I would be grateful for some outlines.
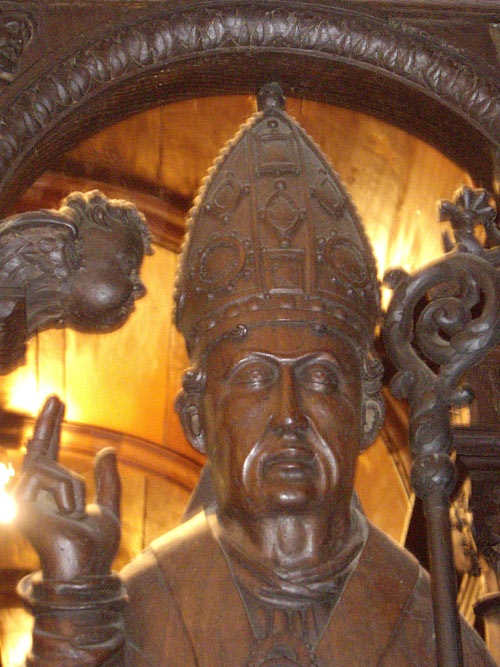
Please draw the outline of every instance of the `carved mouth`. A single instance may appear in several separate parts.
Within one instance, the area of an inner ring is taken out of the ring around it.
[[[278,452],[267,457],[264,463],[263,470],[264,476],[273,475],[277,475],[292,481],[296,479],[299,480],[303,479],[304,475],[309,475],[316,470],[316,460],[314,454],[310,449],[299,446],[294,446],[282,449]]]

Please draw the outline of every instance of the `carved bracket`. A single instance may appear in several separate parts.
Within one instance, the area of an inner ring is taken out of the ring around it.
[[[20,214],[0,222],[0,373],[9,372],[23,360],[26,341],[39,331],[49,328],[67,326],[86,332],[110,331],[122,325],[133,310],[134,301],[146,292],[138,276],[144,253],[151,254],[150,239],[144,218],[133,205],[121,200],[110,200],[97,190],[84,194],[75,192],[64,199],[59,210],[44,210]]]
[[[25,49],[32,39],[34,30],[34,26],[32,18],[25,14],[16,12],[0,12],[0,86],[2,81],[9,82],[13,80],[18,70],[19,61]]]

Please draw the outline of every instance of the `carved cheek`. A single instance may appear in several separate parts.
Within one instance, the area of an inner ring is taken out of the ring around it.
[[[264,429],[265,417],[259,411],[259,406],[244,400],[233,397],[219,410],[220,418],[219,422],[223,422],[222,428],[218,429],[220,438],[224,440],[224,447],[228,449],[225,454],[226,458],[226,465],[231,467],[231,473],[233,477],[238,478],[242,477],[245,463],[255,447],[262,439]]]
[[[355,405],[344,396],[338,395],[337,397],[321,400],[316,400],[308,411],[309,418],[321,437],[325,439],[326,443],[334,449],[340,447],[342,448],[351,446],[357,450],[359,444],[360,434],[360,412]]]
[[[88,266],[76,273],[71,286],[71,302],[78,307],[79,312],[88,312],[97,316],[120,307],[130,296],[133,285],[130,281],[122,272],[105,267],[95,270]]]

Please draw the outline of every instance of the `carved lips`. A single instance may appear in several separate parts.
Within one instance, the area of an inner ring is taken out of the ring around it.
[[[262,474],[266,477],[278,476],[291,482],[297,481],[299,482],[304,481],[304,476],[309,476],[318,472],[314,453],[308,448],[299,445],[289,447],[285,446],[279,452],[264,458],[262,469]]]

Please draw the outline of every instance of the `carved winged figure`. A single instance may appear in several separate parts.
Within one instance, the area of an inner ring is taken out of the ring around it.
[[[39,331],[53,327],[67,326],[83,332],[110,331],[122,325],[134,308],[134,301],[144,295],[145,289],[139,277],[139,270],[144,254],[151,254],[150,237],[143,215],[130,203],[118,200],[111,200],[97,190],[86,193],[73,193],[64,199],[59,210],[42,210],[20,214],[0,222],[0,372],[6,372],[22,360],[25,342]]]

